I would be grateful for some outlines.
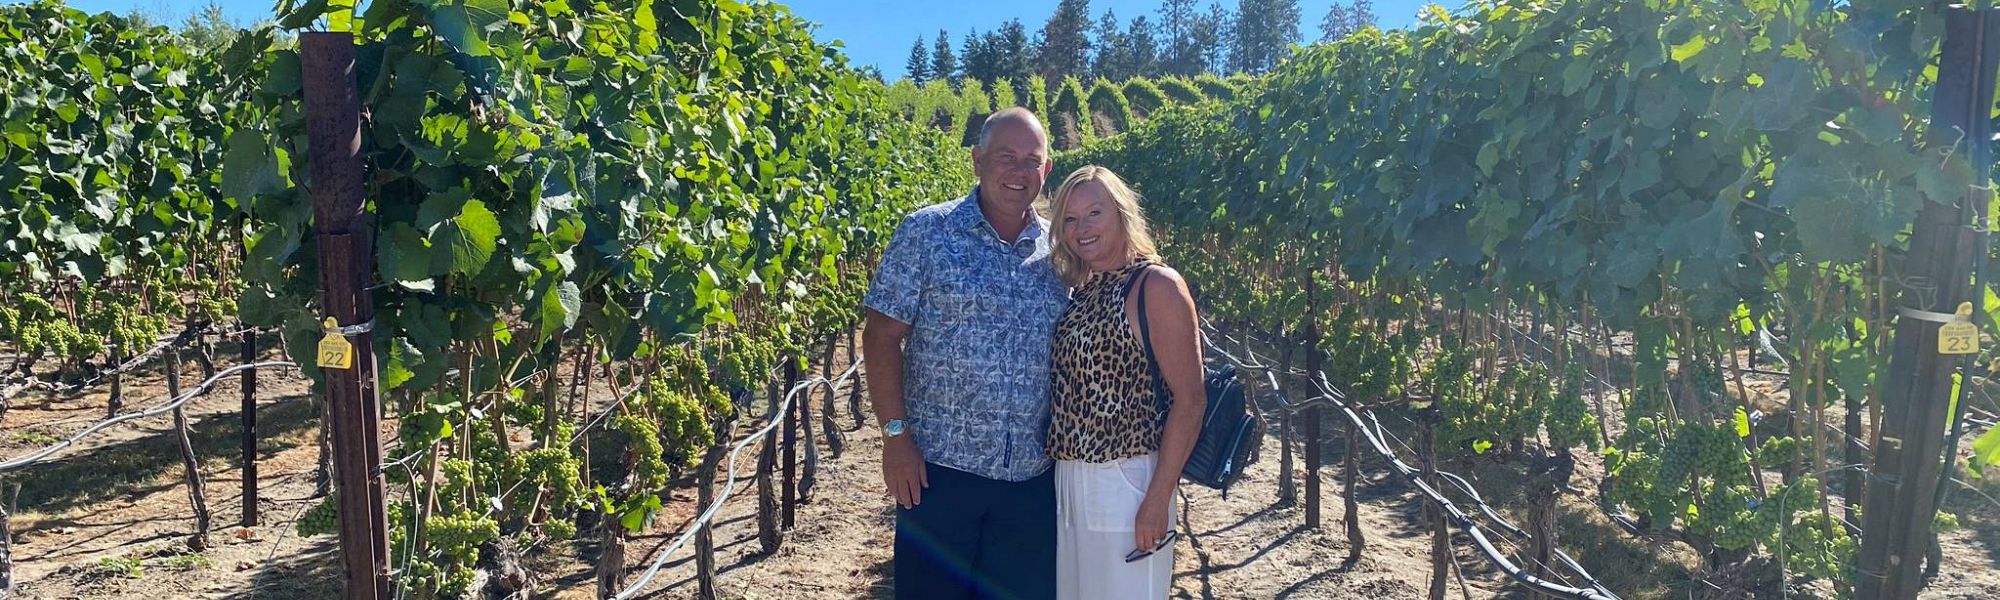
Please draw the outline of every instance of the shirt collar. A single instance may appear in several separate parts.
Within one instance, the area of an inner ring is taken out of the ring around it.
[[[1000,237],[987,220],[979,205],[979,189],[976,185],[970,193],[963,198],[960,205],[951,215],[952,220],[959,228],[973,230],[985,229],[996,241]],[[1046,228],[1041,217],[1030,209],[1030,218],[1019,236],[1013,242],[1018,243],[1025,240],[1035,240],[1040,238],[1046,233]]]

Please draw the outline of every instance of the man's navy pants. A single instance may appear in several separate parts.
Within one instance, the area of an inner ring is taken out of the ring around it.
[[[994,480],[930,463],[925,464],[929,487],[922,489],[918,507],[897,510],[895,545],[895,598],[899,600],[1051,600],[1055,598],[1056,510],[1052,470],[1021,483]]]

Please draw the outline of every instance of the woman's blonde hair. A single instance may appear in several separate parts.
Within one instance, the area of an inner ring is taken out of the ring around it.
[[[1152,238],[1140,203],[1141,197],[1114,172],[1102,166],[1090,165],[1079,168],[1068,176],[1058,189],[1051,203],[1051,261],[1056,273],[1062,281],[1073,287],[1081,284],[1089,272],[1088,266],[1062,242],[1068,237],[1064,220],[1067,205],[1075,189],[1085,183],[1095,181],[1103,186],[1115,203],[1122,228],[1126,234],[1128,259],[1143,258],[1154,261],[1159,260],[1156,244]]]

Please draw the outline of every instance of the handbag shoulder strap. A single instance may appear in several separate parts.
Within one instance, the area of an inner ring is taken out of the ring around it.
[[[1152,265],[1146,264],[1133,274],[1126,284],[1124,294],[1120,297],[1129,297],[1131,289],[1137,285],[1139,290],[1136,309],[1142,344],[1150,375],[1156,391],[1156,401],[1160,403],[1163,411],[1168,408],[1163,377],[1150,337],[1150,326],[1146,308],[1146,292],[1142,282],[1149,276]]]

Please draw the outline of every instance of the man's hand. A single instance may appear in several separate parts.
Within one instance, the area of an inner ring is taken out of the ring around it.
[[[1165,495],[1157,496],[1148,494],[1139,506],[1134,522],[1135,550],[1152,552],[1170,529],[1170,521],[1168,515],[1168,499]]]
[[[895,437],[885,438],[882,461],[885,486],[888,493],[904,509],[915,508],[920,502],[922,489],[928,486],[926,468],[923,457],[908,433]]]

